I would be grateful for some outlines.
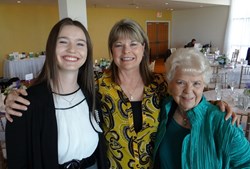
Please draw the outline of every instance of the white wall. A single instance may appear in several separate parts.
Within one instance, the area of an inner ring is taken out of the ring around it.
[[[183,47],[186,43],[190,42],[192,38],[195,38],[199,43],[203,44],[207,44],[211,42],[213,47],[218,47],[222,51],[224,43],[224,39],[227,22],[229,11],[229,6],[218,6],[214,7],[211,7],[194,9],[190,9],[178,11],[173,11],[172,16],[172,30],[171,47],[177,47],[175,48]]]

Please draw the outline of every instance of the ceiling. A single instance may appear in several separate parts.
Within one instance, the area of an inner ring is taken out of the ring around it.
[[[166,10],[178,10],[196,8],[213,6],[217,6],[215,4],[187,2],[180,1],[176,0],[129,0],[86,0],[87,6],[92,7],[116,8],[132,8],[145,9]],[[59,0],[21,0],[21,4],[25,5],[26,4],[35,4],[40,5],[53,4],[57,4]],[[0,4],[3,3],[8,3],[17,4],[17,0],[0,0]]]

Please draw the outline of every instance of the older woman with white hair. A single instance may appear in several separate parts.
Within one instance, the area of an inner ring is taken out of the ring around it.
[[[200,52],[194,49],[189,49],[180,49],[173,53],[168,59],[166,63],[166,77],[168,85],[168,91],[171,96],[164,101],[160,116],[160,123],[156,140],[154,152],[155,168],[159,169],[209,169],[246,168],[250,167],[250,144],[244,135],[241,129],[230,123],[230,120],[225,122],[224,116],[218,108],[207,101],[203,95],[204,86],[208,83],[212,73],[209,62]]]

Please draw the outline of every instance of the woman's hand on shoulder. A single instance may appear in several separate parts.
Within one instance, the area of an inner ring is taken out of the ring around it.
[[[31,103],[30,102],[22,97],[23,96],[27,96],[27,93],[25,89],[16,89],[18,90],[13,90],[6,96],[5,103],[6,108],[5,106],[6,113],[5,115],[8,121],[13,122],[13,120],[10,115],[12,115],[21,117],[22,115],[22,113],[17,110],[19,110],[23,111],[27,110],[27,106]]]
[[[231,116],[232,118],[232,125],[236,124],[234,123],[237,122],[237,126],[239,126],[239,123],[237,115],[234,111],[233,113],[232,107],[230,105],[223,101],[216,101],[216,105],[219,107],[222,112],[226,112],[225,120],[228,120]]]

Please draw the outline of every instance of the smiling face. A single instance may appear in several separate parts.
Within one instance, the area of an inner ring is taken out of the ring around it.
[[[84,33],[79,27],[71,25],[65,25],[61,30],[58,36],[56,44],[56,53],[57,63],[59,68],[59,72],[66,72],[64,71],[71,72],[78,72],[78,69],[85,63],[87,56],[87,48],[86,37]]]
[[[183,71],[181,68],[176,67],[176,72],[175,70],[174,76],[172,80],[168,81],[168,91],[178,105],[180,109],[186,111],[191,109],[195,107],[200,101],[202,97],[204,86],[204,84],[203,75],[195,75],[188,72]]]
[[[143,57],[144,49],[144,45],[143,45],[139,42],[135,40],[133,40],[128,37],[122,37],[117,39],[117,41],[113,43],[112,48],[112,56],[115,63],[121,71],[122,70],[128,70],[139,69],[139,66]]]

